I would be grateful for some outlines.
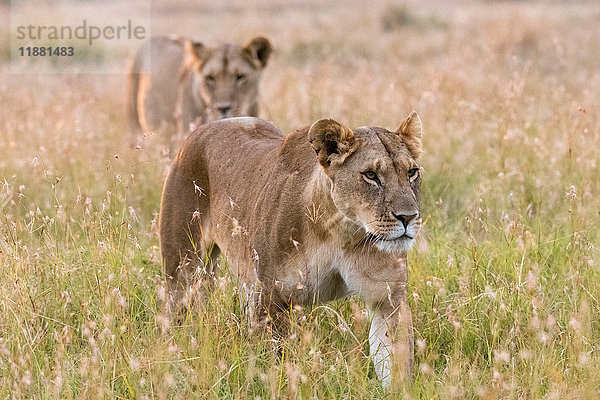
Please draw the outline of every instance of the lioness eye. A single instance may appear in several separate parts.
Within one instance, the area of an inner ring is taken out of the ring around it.
[[[238,74],[236,77],[237,81],[240,82],[241,82],[245,80],[247,76],[244,74]]]
[[[412,182],[413,181],[417,178],[419,172],[419,168],[413,168],[409,170],[408,173],[409,180]]]
[[[364,172],[363,174],[366,179],[379,183],[379,179],[377,175],[374,171],[369,170],[369,171]]]
[[[212,84],[216,81],[215,80],[214,76],[210,75],[206,75],[208,76],[205,76],[205,82],[208,84]]]

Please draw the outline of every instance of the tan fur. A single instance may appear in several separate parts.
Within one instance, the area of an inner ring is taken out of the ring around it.
[[[261,37],[254,38],[244,47],[229,43],[214,47],[209,47],[201,43],[178,37],[155,37],[143,46],[136,55],[130,69],[127,108],[130,130],[134,134],[162,131],[171,132],[189,132],[191,122],[201,123],[232,116],[258,116],[258,105],[259,85],[262,71],[266,65],[272,50],[268,40]]]
[[[413,112],[396,133],[373,127],[363,127],[352,130],[332,120],[321,120],[308,127],[293,132],[285,138],[275,127],[257,118],[233,118],[203,125],[188,137],[172,165],[164,187],[160,213],[160,241],[167,279],[173,304],[187,303],[195,283],[203,291],[217,273],[215,260],[222,251],[233,274],[239,279],[246,301],[255,318],[270,320],[276,330],[285,332],[285,311],[293,304],[313,304],[355,294],[363,297],[373,318],[370,343],[377,374],[386,386],[400,380],[410,372],[413,360],[412,319],[406,296],[407,270],[406,255],[421,224],[419,205],[420,170],[416,160],[420,153],[421,123],[417,114]]]

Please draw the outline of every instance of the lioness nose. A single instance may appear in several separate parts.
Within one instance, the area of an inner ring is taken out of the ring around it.
[[[216,104],[215,107],[223,117],[227,117],[227,116],[229,112],[232,108],[231,104],[225,104],[219,103],[221,104]]]
[[[405,229],[411,221],[416,218],[418,214],[406,215],[396,214],[392,212],[393,216],[397,219],[401,221],[404,227]]]

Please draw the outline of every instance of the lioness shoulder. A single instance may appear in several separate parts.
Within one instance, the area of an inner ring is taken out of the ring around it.
[[[202,123],[231,116],[258,115],[258,100],[261,75],[269,59],[272,49],[270,42],[266,38],[256,37],[245,46],[229,43],[216,46],[210,46],[181,37],[169,36],[153,38],[139,49],[130,67],[127,106],[129,128],[132,133],[164,131],[173,132],[177,131],[184,132],[188,131],[191,123],[195,121]]]
[[[402,378],[411,371],[413,356],[412,316],[407,300],[407,251],[412,245],[421,225],[419,195],[422,171],[417,161],[421,153],[422,126],[419,116],[413,111],[395,132],[376,127],[349,128],[331,119],[322,119],[285,137],[273,126],[257,118],[233,118],[204,124],[188,137],[172,165],[163,190],[159,223],[161,250],[172,304],[186,304],[194,294],[194,287],[201,296],[218,271],[217,257],[223,253],[232,272],[239,280],[250,310],[260,320],[268,318],[276,330],[285,330],[286,318],[282,316],[291,304],[311,304],[355,294],[362,296],[372,316],[370,346],[377,374],[385,385]]]

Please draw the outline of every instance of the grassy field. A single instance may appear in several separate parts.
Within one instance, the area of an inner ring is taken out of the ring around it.
[[[600,397],[600,250],[600,4],[593,2],[445,2],[281,1],[277,0],[155,3],[153,10],[153,34],[178,32],[206,40],[245,42],[258,33],[270,37],[276,50],[264,76],[260,114],[286,132],[327,116],[351,126],[372,125],[395,129],[412,108],[420,113],[426,130],[422,208],[425,222],[424,239],[409,255],[409,292],[415,327],[415,377],[395,394],[382,391],[368,356],[368,320],[364,305],[356,298],[291,312],[292,332],[279,355],[265,336],[248,334],[249,325],[238,308],[236,281],[224,274],[204,313],[189,313],[181,325],[172,325],[167,317],[156,226],[161,188],[169,162],[169,150],[157,140],[139,150],[129,150],[124,108],[126,75],[10,75],[6,58],[0,66],[0,398],[320,398],[422,398],[595,399]],[[1,27],[0,45],[8,46],[8,32]],[[8,4],[1,3],[0,12],[8,19]]]

